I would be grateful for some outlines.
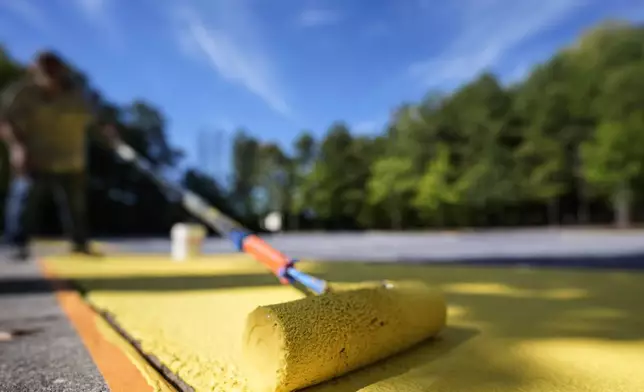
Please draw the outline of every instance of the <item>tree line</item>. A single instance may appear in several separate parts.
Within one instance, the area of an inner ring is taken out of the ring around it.
[[[339,121],[331,125],[324,136],[317,141],[310,132],[302,132],[288,152],[275,143],[262,142],[239,130],[234,143],[234,178],[232,195],[238,212],[247,215],[283,211],[287,229],[418,229],[438,227],[507,226],[614,223],[625,226],[644,217],[644,26],[622,22],[605,22],[586,32],[572,45],[564,48],[547,61],[534,67],[523,81],[504,86],[494,74],[485,73],[450,93],[431,92],[419,102],[402,103],[394,112],[382,133],[376,136],[355,136],[346,123]]]
[[[562,49],[546,62],[536,65],[524,80],[505,86],[494,74],[485,73],[450,93],[430,92],[419,102],[407,102],[398,106],[382,131],[376,136],[355,135],[344,121],[334,122],[322,137],[316,138],[311,131],[303,131],[287,151],[278,144],[257,139],[244,129],[235,132],[231,184],[221,184],[197,168],[179,169],[184,153],[168,143],[164,114],[144,99],[121,105],[107,101],[80,70],[75,70],[77,82],[93,96],[105,120],[117,125],[126,142],[151,161],[157,170],[176,176],[181,183],[253,230],[261,230],[260,218],[270,211],[282,211],[286,230],[413,229],[448,227],[529,226],[540,225],[614,223],[624,226],[644,218],[644,26],[610,21],[585,32],[574,44]],[[150,181],[92,140],[89,144],[91,227],[96,235],[167,235],[172,223],[191,219],[177,202]],[[0,49],[0,88],[24,74],[24,66]],[[9,176],[7,153],[3,147],[0,151],[0,196],[6,195]],[[54,208],[47,208],[43,218],[42,233],[52,233],[60,230]]]

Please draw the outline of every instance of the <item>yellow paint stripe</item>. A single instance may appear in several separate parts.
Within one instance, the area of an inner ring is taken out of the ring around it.
[[[72,324],[112,392],[171,392],[175,391],[138,353],[130,344],[108,325],[106,321],[84,302],[79,294],[62,281],[57,279],[55,274],[47,266],[43,261],[39,265],[44,276],[50,280],[54,287],[57,300],[60,306]]]
[[[133,346],[116,331],[102,318],[97,318],[97,326],[99,330],[105,338],[107,340],[119,348],[129,359],[132,364],[136,367],[146,380],[149,386],[152,386],[152,390],[156,392],[176,392],[176,389],[171,386],[139,353]]]

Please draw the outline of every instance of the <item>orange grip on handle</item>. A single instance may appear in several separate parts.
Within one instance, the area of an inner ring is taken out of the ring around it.
[[[290,264],[290,260],[282,253],[272,247],[258,236],[254,235],[249,235],[243,239],[243,251],[255,257],[259,261],[269,268],[280,280],[284,284],[288,283],[287,279],[282,279],[281,274],[284,268]]]

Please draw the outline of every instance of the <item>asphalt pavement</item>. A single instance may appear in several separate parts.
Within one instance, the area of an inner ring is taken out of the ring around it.
[[[17,263],[8,260],[3,256],[0,260],[0,330],[13,336],[10,340],[0,341],[0,391],[5,392],[99,392],[108,391],[107,386],[80,339],[58,305],[49,283],[41,275],[35,261]]]
[[[415,263],[480,263],[612,268],[644,268],[644,230],[623,231],[526,229],[477,232],[390,233],[375,232],[359,233],[324,233],[278,234],[265,237],[268,241],[283,252],[295,258],[334,261],[347,261]],[[15,392],[30,391],[108,391],[107,387],[95,365],[70,323],[56,304],[56,300],[34,262],[18,264],[8,261],[5,254],[0,253],[0,330],[16,333],[14,339],[0,342],[0,391]],[[165,253],[170,251],[171,245],[169,239],[135,239],[121,240],[109,239],[119,253]],[[235,252],[230,241],[220,238],[208,238],[204,245],[204,253],[216,254]],[[41,255],[62,251],[59,246],[41,249]]]
[[[437,232],[415,233],[385,232],[307,233],[265,235],[266,240],[288,256],[300,259],[313,259],[329,261],[361,261],[365,262],[452,263],[519,264],[523,265],[613,268],[644,268],[644,230],[617,231],[601,230],[524,229],[520,230],[495,230],[475,232]],[[170,252],[171,244],[169,239],[116,240],[120,249],[127,252],[158,253]],[[235,252],[232,242],[224,238],[210,237],[204,243],[203,252],[214,254]]]

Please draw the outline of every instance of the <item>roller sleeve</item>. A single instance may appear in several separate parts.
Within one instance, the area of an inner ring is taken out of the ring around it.
[[[259,392],[270,392],[292,391],[322,382],[392,355],[438,333],[446,323],[446,306],[443,296],[438,289],[417,282],[392,282],[386,286],[379,282],[360,285],[353,289],[344,289],[319,296],[313,296],[290,302],[260,307],[248,315],[242,343],[245,369],[250,384]]]

